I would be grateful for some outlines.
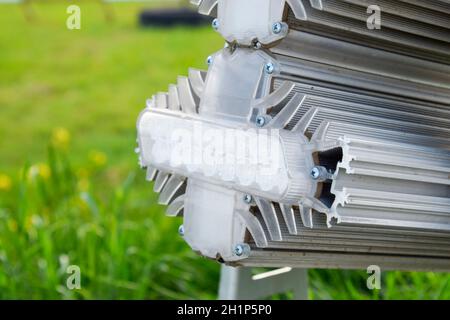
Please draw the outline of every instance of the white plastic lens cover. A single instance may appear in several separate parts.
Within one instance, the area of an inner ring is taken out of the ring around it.
[[[287,202],[308,194],[313,187],[311,180],[308,175],[309,166],[306,162],[308,158],[303,151],[302,140],[295,133],[284,130],[272,129],[261,129],[231,126],[226,122],[214,122],[195,115],[188,115],[181,112],[157,109],[148,109],[142,113],[138,123],[140,146],[143,165],[150,165],[165,171],[231,188],[235,190],[261,196],[274,201]]]
[[[255,39],[264,44],[269,44],[282,38],[288,33],[285,24],[279,32],[274,32],[273,28],[274,24],[281,22],[285,5],[285,1],[277,0],[227,0],[218,2],[218,30],[225,39],[230,42],[236,41],[241,44],[247,45],[251,45]]]

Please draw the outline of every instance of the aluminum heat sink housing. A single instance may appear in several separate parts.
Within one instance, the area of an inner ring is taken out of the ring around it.
[[[154,191],[160,193],[159,203],[168,205],[168,216],[182,216],[184,221],[181,232],[192,249],[207,257],[236,266],[347,268],[364,268],[374,263],[385,269],[416,270],[450,270],[450,0],[423,1],[303,0],[195,0],[201,13],[215,16],[213,26],[226,40],[226,48],[208,57],[208,71],[190,69],[188,77],[182,77],[164,93],[158,93],[149,100],[137,123],[140,165],[147,170],[147,180],[154,180]],[[377,9],[381,24],[370,29],[368,18]]]

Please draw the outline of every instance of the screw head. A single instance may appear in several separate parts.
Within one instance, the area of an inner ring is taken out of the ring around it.
[[[216,17],[212,22],[212,26],[214,30],[218,30],[219,26],[219,21]]]
[[[208,56],[206,60],[207,65],[210,66],[211,65],[213,61],[213,57],[212,56]]]
[[[243,247],[241,245],[237,245],[234,250],[235,254],[238,256],[242,256],[242,255],[244,251]]]
[[[185,233],[184,228],[184,226],[182,225],[180,225],[178,229],[178,231],[179,235],[183,237],[184,235],[184,231]]]
[[[255,124],[256,122],[256,126],[261,128],[265,126],[267,122],[267,119],[263,116],[258,116],[256,119]]]
[[[265,72],[268,74],[272,74],[274,72],[275,68],[274,64],[271,62],[270,62],[266,64],[265,67]]]
[[[250,247],[246,244],[239,244],[234,247],[234,254],[239,257],[244,256],[242,255],[247,255],[250,251]]]
[[[277,22],[273,24],[272,29],[272,30],[274,34],[278,34],[282,32],[283,27],[282,23],[278,22]]]
[[[319,179],[320,175],[321,177],[321,172],[319,168],[318,167],[314,167],[311,171],[311,177],[315,180]]]
[[[254,49],[258,49],[257,50],[262,48],[262,46],[261,42],[260,42],[256,40],[257,41],[252,42],[254,43],[252,44]]]
[[[249,204],[252,203],[253,199],[253,197],[251,195],[247,194],[245,195],[244,195],[243,199],[245,203]]]

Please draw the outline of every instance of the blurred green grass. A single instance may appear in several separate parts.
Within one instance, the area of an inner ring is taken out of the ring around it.
[[[42,299],[134,299],[215,298],[219,276],[219,264],[196,256],[177,235],[178,221],[164,217],[164,208],[158,205],[143,172],[137,169],[137,158],[133,151],[135,144],[135,121],[147,98],[157,91],[163,91],[190,67],[204,68],[205,57],[222,47],[224,41],[208,28],[140,29],[135,21],[139,5],[114,5],[116,19],[112,22],[106,20],[100,4],[83,1],[82,6],[82,30],[70,31],[65,28],[66,4],[34,4],[35,18],[27,22],[18,6],[0,6],[0,180],[0,299]],[[310,270],[310,298],[318,299],[450,299],[449,274],[387,272],[383,274],[382,291],[368,291],[365,285],[367,276],[364,271]],[[81,267],[81,290],[71,291],[64,286],[67,276],[65,269],[68,264],[75,264]]]
[[[145,105],[145,100],[157,91],[167,91],[168,84],[176,81],[177,75],[186,75],[188,67],[204,68],[206,56],[223,46],[223,41],[208,28],[192,29],[179,27],[171,30],[155,29],[142,29],[137,26],[138,5],[114,5],[116,19],[111,22],[105,20],[104,13],[101,5],[84,1],[81,4],[82,16],[82,29],[69,31],[66,27],[66,5],[48,4],[34,5],[34,20],[26,23],[19,6],[0,6],[0,104],[4,106],[0,120],[0,136],[9,138],[0,140],[0,149],[15,151],[2,154],[0,164],[3,168],[12,169],[26,158],[34,161],[42,158],[42,147],[54,126],[61,126],[71,131],[73,135],[74,161],[91,150],[103,145],[114,164],[131,165],[129,154],[135,146],[135,124],[138,113]],[[20,130],[15,129],[20,122]]]

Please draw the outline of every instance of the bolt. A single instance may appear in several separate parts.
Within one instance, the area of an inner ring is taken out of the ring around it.
[[[218,30],[219,26],[219,21],[216,17],[212,22],[212,26],[214,30]]]
[[[274,34],[278,34],[281,33],[281,32],[283,28],[283,24],[279,22],[275,23],[274,23],[272,27],[272,30]]]
[[[247,194],[245,195],[244,195],[243,199],[245,203],[249,204],[252,203],[253,199],[253,197],[251,195]]]
[[[255,123],[256,123],[256,126],[261,128],[265,126],[267,122],[267,121],[266,117],[262,116],[257,116]]]
[[[314,180],[323,181],[329,180],[333,178],[332,177],[333,173],[328,171],[327,168],[326,168],[322,166],[315,166],[311,171],[311,176]]]
[[[184,226],[182,225],[180,225],[178,231],[179,235],[183,237],[184,235],[185,230],[184,232]]]
[[[261,49],[262,45],[261,42],[260,42],[256,40],[253,42],[253,48],[259,50],[257,49]]]
[[[319,179],[320,175],[320,169],[318,167],[314,167],[311,172],[311,177],[315,180]]]
[[[206,61],[208,66],[210,66],[211,65],[213,61],[213,57],[212,56],[208,56]]]
[[[265,72],[268,74],[272,74],[274,72],[275,68],[274,64],[272,62],[268,62],[265,66]]]
[[[239,257],[246,255],[248,255],[250,252],[250,248],[248,244],[239,244],[234,247],[234,254]]]

